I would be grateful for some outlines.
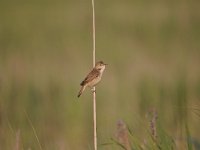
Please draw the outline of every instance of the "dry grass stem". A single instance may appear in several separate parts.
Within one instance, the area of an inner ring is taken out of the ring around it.
[[[35,137],[38,143],[39,147],[40,150],[43,150],[38,136],[37,135],[36,129],[34,128],[33,124],[26,111],[24,111],[24,112],[29,123],[33,131]]]
[[[94,150],[97,150],[97,132],[96,128],[97,130],[96,121],[96,95],[95,90],[96,90],[94,86],[93,89],[93,120],[94,124],[93,122],[94,126]],[[93,29],[92,27],[93,31],[92,29],[93,37],[93,68],[95,65],[95,60],[96,62],[95,58],[96,54],[95,55],[96,48],[96,44],[95,35],[96,37],[95,32],[95,11],[94,0],[92,0],[92,25]]]
[[[152,113],[152,117],[150,121],[150,128],[151,134],[154,140],[155,142],[157,138],[157,131],[156,122],[158,118],[157,112],[154,108],[151,112]]]
[[[116,137],[118,141],[122,146],[123,144],[123,147],[127,150],[131,150],[131,147],[129,141],[128,134],[128,130],[126,124],[122,121],[124,120],[120,120],[117,122],[117,126]]]
[[[16,140],[14,148],[14,150],[20,150],[20,130],[18,130],[16,134]]]

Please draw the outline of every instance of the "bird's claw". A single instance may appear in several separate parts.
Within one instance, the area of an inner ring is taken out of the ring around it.
[[[92,93],[96,93],[96,89],[93,88],[91,89]]]

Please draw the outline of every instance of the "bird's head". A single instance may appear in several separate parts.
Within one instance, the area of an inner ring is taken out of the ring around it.
[[[99,61],[95,64],[95,68],[101,71],[102,71],[106,68],[104,67],[108,64],[106,64],[102,61]]]

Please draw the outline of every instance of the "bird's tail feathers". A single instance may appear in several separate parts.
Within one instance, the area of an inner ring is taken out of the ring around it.
[[[85,86],[81,86],[81,88],[78,94],[78,96],[79,98],[85,89]]]

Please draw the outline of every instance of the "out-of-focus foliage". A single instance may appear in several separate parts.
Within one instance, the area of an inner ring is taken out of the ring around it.
[[[58,149],[89,150],[92,146],[93,127],[92,122],[92,102],[91,93],[88,89],[78,100],[77,95],[80,82],[92,67],[92,10],[90,1],[48,0],[11,1],[1,0],[0,5],[0,149],[8,150],[15,149],[18,138],[21,149],[39,149],[38,139],[43,149],[53,150]],[[101,0],[95,1],[96,9],[96,58],[109,64],[104,74],[102,81],[97,88],[97,108],[98,144],[104,143],[112,137],[115,130],[113,127],[118,119],[123,119],[131,126],[135,136],[143,137],[145,127],[141,125],[147,113],[152,109],[156,109],[162,126],[170,136],[175,138],[181,150],[187,146],[180,143],[189,136],[198,146],[200,139],[199,129],[200,117],[200,66],[200,2],[196,0],[188,1],[184,0],[180,1],[165,0],[161,1],[130,0],[122,1],[118,0],[112,1]],[[186,134],[185,129],[186,124],[190,134]]]

